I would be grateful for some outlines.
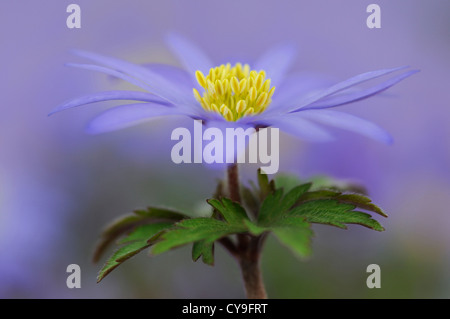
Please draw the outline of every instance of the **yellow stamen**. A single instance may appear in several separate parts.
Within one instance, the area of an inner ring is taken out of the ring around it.
[[[199,84],[204,90],[203,95],[195,89],[192,90],[195,98],[205,110],[221,114],[227,121],[235,121],[243,117],[261,113],[267,108],[271,101],[275,88],[270,86],[271,82],[266,76],[265,71],[261,71],[251,70],[248,64],[243,65],[239,63],[232,67],[230,63],[211,68],[206,76],[200,71],[195,71],[195,76]]]

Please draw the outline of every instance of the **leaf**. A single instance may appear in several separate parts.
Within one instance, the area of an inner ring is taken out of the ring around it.
[[[370,214],[365,213],[353,210],[357,207],[356,206],[348,203],[342,203],[334,199],[321,199],[317,200],[306,202],[292,209],[289,214],[304,217],[309,223],[317,223],[326,224],[345,229],[347,228],[345,224],[357,224],[379,231],[383,231],[384,229],[376,220],[372,219]]]
[[[365,196],[358,194],[344,194],[342,195],[341,195],[337,198],[340,202],[352,204],[359,208],[377,213],[384,217],[388,217],[386,213],[379,207],[372,203],[371,199]]]
[[[151,223],[158,221],[171,221],[173,222],[178,221],[187,217],[186,215],[168,209],[149,207],[147,209],[141,210],[136,210],[131,214],[120,217],[107,226],[102,233],[101,238],[95,249],[93,259],[94,262],[98,262],[105,251],[109,246],[113,242],[119,237],[131,231],[135,228],[140,225]]]
[[[264,199],[271,191],[270,183],[268,178],[267,174],[262,173],[261,169],[259,169],[258,168],[257,173],[258,187],[259,185],[261,199]]]
[[[277,189],[274,193],[270,193],[265,199],[261,205],[260,211],[258,217],[258,225],[265,225],[271,222],[278,215],[280,202],[283,195],[283,189]]]
[[[160,219],[164,220],[177,221],[188,217],[187,215],[168,209],[163,208],[149,207],[143,210],[135,210],[134,213],[144,218]]]
[[[243,203],[247,209],[251,212],[253,217],[256,217],[258,214],[260,204],[258,200],[258,197],[248,188],[244,186],[242,186],[241,190]]]
[[[192,219],[186,219],[176,224],[176,227],[169,230],[160,237],[161,241],[159,241],[153,246],[152,253],[156,255],[177,247],[187,244],[203,240],[209,243],[211,243],[221,238],[230,234],[246,231],[247,230],[243,222],[242,225],[230,225],[229,223],[215,219],[209,218],[196,218]]]
[[[303,217],[293,216],[287,216],[279,220],[275,224],[270,227],[271,230],[279,240],[282,243],[289,248],[300,257],[305,257],[310,255],[312,251],[311,246],[311,237],[313,236],[313,232],[310,228],[310,223],[306,222]]]
[[[157,223],[142,225],[138,227],[127,236],[120,241],[120,243],[125,245],[116,250],[113,254],[107,261],[99,273],[96,281],[99,282],[121,264],[144,249],[148,248],[153,243],[152,239],[166,229],[172,227],[173,223],[162,222],[164,223]]]
[[[163,223],[158,223],[146,224],[138,227],[127,236],[120,240],[117,244],[126,244],[131,243],[137,241],[145,241],[150,244],[154,241],[154,237],[158,234],[163,230],[173,226],[173,223],[161,222]]]
[[[341,192],[354,192],[362,194],[367,194],[367,191],[365,187],[352,181],[348,180],[337,179],[326,176],[316,176],[309,179],[313,186],[312,190],[321,190],[325,189],[334,190]]]
[[[299,185],[293,188],[285,195],[280,204],[280,213],[278,214],[283,214],[287,212],[299,199],[302,195],[306,193],[311,187],[311,183],[309,183],[305,184]]]
[[[310,228],[310,223],[306,222],[304,217],[294,216],[286,216],[286,215],[267,226],[260,226],[255,224],[250,221],[245,222],[250,233],[257,236],[265,232],[273,232],[280,242],[289,248],[300,257],[305,257],[311,255],[311,238],[313,234],[312,230]]]
[[[192,258],[195,262],[196,261],[201,257],[202,257],[202,261],[206,264],[210,265],[214,265],[214,243],[203,241],[198,241],[193,244],[192,253]]]
[[[110,257],[101,270],[97,278],[97,283],[104,279],[108,274],[116,268],[124,261],[130,258],[138,253],[144,249],[151,246],[145,242],[134,242],[130,244],[120,248]],[[117,261],[120,259],[122,261]]]
[[[297,186],[292,189],[283,197],[283,189],[278,189],[273,193],[269,194],[262,203],[258,218],[258,225],[268,225],[287,213],[290,208],[306,193],[311,186],[311,184],[303,184]]]
[[[305,202],[314,200],[325,199],[332,199],[336,200],[341,203],[345,203],[353,205],[357,208],[369,211],[374,212],[384,217],[388,217],[386,213],[379,207],[372,203],[371,199],[363,195],[359,194],[342,194],[341,192],[337,192],[328,190],[322,190],[320,191],[308,192],[302,195],[297,202],[296,205],[300,205]]]
[[[301,183],[300,179],[297,176],[288,174],[279,174],[274,178],[275,184],[277,189],[282,188],[283,188],[285,192],[288,192],[295,187]]]
[[[234,202],[227,198],[222,198],[221,200],[211,199],[207,200],[208,203],[220,212],[227,222],[231,225],[243,225],[244,220],[248,219],[245,209],[238,203]]]

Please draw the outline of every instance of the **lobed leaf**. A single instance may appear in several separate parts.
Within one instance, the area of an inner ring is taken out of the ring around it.
[[[173,226],[173,223],[162,222],[164,223],[159,223],[147,224],[139,226],[126,237],[119,242],[124,245],[114,252],[112,256],[107,261],[99,273],[97,280],[98,283],[107,276],[107,275],[121,264],[144,249],[148,248],[153,243],[152,239],[157,237],[161,232]]]
[[[108,247],[119,237],[131,231],[140,225],[164,221],[171,221],[172,223],[178,221],[187,217],[187,216],[169,209],[149,207],[141,210],[136,210],[131,214],[126,215],[119,218],[114,221],[103,230],[100,240],[95,249],[93,259],[94,262],[98,262],[101,257]]]
[[[197,261],[200,257],[202,257],[202,261],[206,264],[210,265],[214,265],[214,243],[201,240],[203,241],[198,241],[193,244],[192,253],[192,257],[193,261]]]
[[[244,208],[238,203],[234,202],[227,198],[222,198],[221,200],[211,199],[207,200],[208,203],[220,212],[226,221],[231,225],[242,225],[248,217],[246,212]]]
[[[365,213],[353,210],[357,207],[352,204],[340,202],[334,199],[321,199],[303,203],[290,211],[291,215],[304,217],[307,222],[326,224],[346,229],[347,228],[345,224],[357,224],[379,231],[383,231],[384,229],[376,220],[372,219],[370,214]]]
[[[159,241],[153,246],[152,253],[156,255],[177,247],[187,244],[203,240],[209,243],[211,243],[225,236],[235,233],[246,231],[244,223],[241,225],[232,225],[226,222],[210,218],[196,218],[194,219],[190,219],[184,220],[176,224],[176,227],[167,231],[160,237],[161,241]]]

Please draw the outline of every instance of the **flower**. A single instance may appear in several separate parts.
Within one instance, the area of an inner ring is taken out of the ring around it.
[[[88,126],[88,132],[97,133],[115,130],[137,124],[156,117],[181,115],[204,121],[205,125],[221,127],[228,126],[253,127],[277,127],[286,132],[301,138],[314,141],[330,140],[332,136],[322,125],[326,125],[359,133],[382,142],[389,143],[393,140],[388,133],[373,123],[350,114],[329,109],[365,99],[382,92],[418,71],[400,67],[378,70],[361,74],[333,85],[316,77],[300,76],[286,76],[289,67],[294,60],[295,50],[292,46],[286,45],[274,47],[264,54],[252,65],[239,63],[216,66],[204,52],[186,39],[176,34],[169,34],[167,41],[174,54],[179,58],[185,70],[173,66],[160,64],[138,65],[118,59],[84,51],[73,51],[76,55],[100,64],[67,64],[71,66],[100,72],[122,79],[147,91],[109,91],[92,94],[71,100],[57,107],[48,115],[77,106],[108,100],[131,100],[140,102],[111,108],[98,115]],[[405,71],[382,82],[364,89],[356,88],[359,84],[395,73],[401,71]]]

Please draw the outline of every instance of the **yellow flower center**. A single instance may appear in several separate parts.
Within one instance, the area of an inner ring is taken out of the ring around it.
[[[205,110],[219,113],[228,121],[235,121],[247,115],[258,114],[264,111],[271,102],[275,87],[270,87],[270,79],[266,79],[265,71],[259,71],[251,70],[248,64],[242,65],[238,62],[233,68],[229,63],[211,69],[206,77],[199,69],[195,74],[197,81],[204,90],[203,96],[194,87],[193,92],[195,97]]]

